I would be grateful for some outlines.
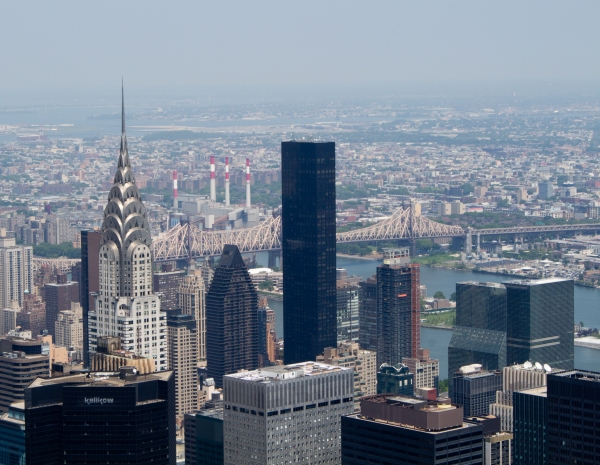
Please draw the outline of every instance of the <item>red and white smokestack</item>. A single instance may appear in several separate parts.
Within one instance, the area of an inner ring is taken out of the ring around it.
[[[230,206],[230,183],[229,164],[229,159],[230,158],[226,157],[225,162],[225,206]]]
[[[215,167],[215,161],[214,156],[210,156],[210,200],[215,201],[216,201],[216,188]]]
[[[173,206],[175,211],[178,210],[178,183],[177,172],[175,169],[173,172]]]
[[[246,208],[250,208],[251,206],[251,201],[250,180],[250,161],[247,157],[246,162]]]

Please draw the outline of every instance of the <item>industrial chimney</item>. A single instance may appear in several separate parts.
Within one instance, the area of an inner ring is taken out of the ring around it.
[[[216,188],[215,167],[215,161],[214,156],[210,156],[210,200],[212,201],[216,201]]]
[[[173,172],[173,205],[174,211],[178,211],[178,183],[177,172],[175,169]]]
[[[247,157],[246,162],[246,208],[250,208],[251,206],[251,201],[250,180],[250,161]]]
[[[230,206],[230,192],[229,163],[229,159],[230,158],[226,157],[225,162],[225,206]]]

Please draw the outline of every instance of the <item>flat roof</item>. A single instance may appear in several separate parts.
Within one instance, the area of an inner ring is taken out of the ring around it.
[[[529,389],[520,390],[516,392],[542,397],[547,397],[547,386],[542,386],[538,387]]]
[[[464,429],[472,428],[476,428],[480,426],[473,423],[464,422],[459,426],[455,426],[448,428],[440,430],[427,430],[417,427],[410,425],[390,422],[386,420],[376,419],[369,418],[361,416],[361,413],[352,413],[354,414],[347,415],[347,417],[354,418],[374,423],[381,424],[403,429],[422,432],[424,433],[437,435],[438,434],[444,434],[450,431],[454,431]]]
[[[569,370],[571,371],[566,371],[558,373],[554,373],[553,376],[565,377],[590,381],[600,382],[600,373],[582,370]]]
[[[336,365],[330,365],[318,362],[304,362],[288,365],[267,367],[262,369],[230,374],[224,377],[241,379],[248,381],[260,382],[269,381],[286,380],[304,376],[313,376],[332,372],[354,370],[351,368],[343,367]]]
[[[148,374],[138,374],[135,379],[121,379],[118,372],[102,373],[81,373],[55,378],[46,379],[44,378],[38,378],[29,385],[29,388],[41,387],[43,386],[65,384],[78,384],[81,386],[111,386],[120,387],[153,380],[158,380],[167,381],[174,371],[161,371]]]
[[[458,284],[469,285],[486,287],[503,288],[505,286],[501,283],[493,282],[473,281],[465,281],[463,282],[459,282],[455,284]]]
[[[552,278],[536,279],[528,280],[530,279],[517,280],[505,281],[501,284],[508,285],[516,285],[529,286],[546,284],[569,281],[573,281],[573,279],[566,278],[550,277]]]

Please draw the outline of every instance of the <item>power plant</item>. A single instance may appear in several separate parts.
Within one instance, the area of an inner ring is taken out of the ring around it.
[[[177,171],[173,170],[173,210],[169,218],[169,229],[181,224],[191,223],[203,230],[223,230],[244,228],[256,226],[260,221],[258,208],[252,208],[251,195],[250,158],[245,159],[245,184],[246,192],[245,207],[231,205],[230,186],[230,157],[225,157],[224,185],[225,191],[224,202],[217,202],[217,174],[215,156],[210,156],[209,187],[209,195],[187,194],[178,192],[178,178]]]

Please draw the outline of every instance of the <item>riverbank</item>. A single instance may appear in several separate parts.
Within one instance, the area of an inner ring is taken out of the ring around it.
[[[366,256],[361,256],[349,254],[336,253],[336,257],[348,258],[352,259],[361,260],[374,261],[378,261],[383,259],[383,255],[379,254]]]
[[[265,297],[269,300],[275,300],[273,301],[283,302],[283,294],[281,293],[274,293],[258,290],[257,293],[260,297]]]
[[[425,328],[436,329],[453,331],[454,329],[454,327],[442,325],[431,325],[423,323],[422,322],[420,326]]]
[[[600,339],[593,337],[587,336],[589,337],[576,338],[575,341],[575,345],[577,346],[589,348],[599,350],[600,348]]]

